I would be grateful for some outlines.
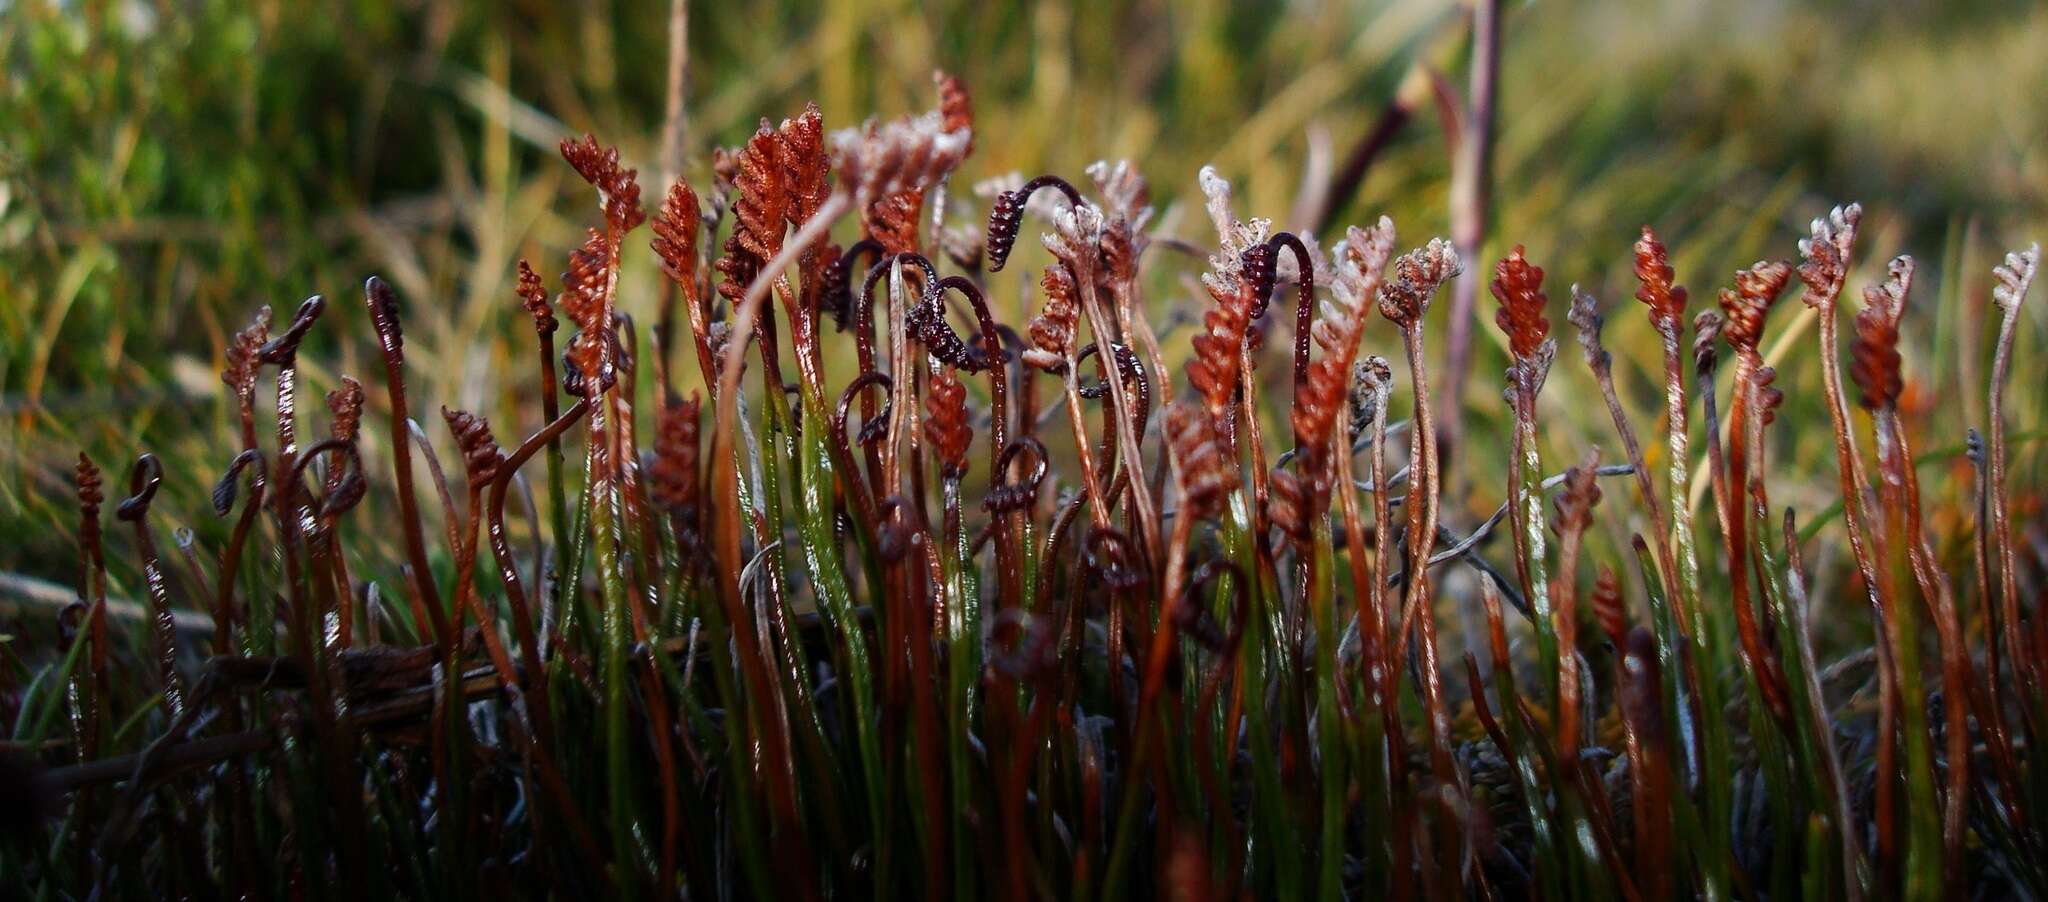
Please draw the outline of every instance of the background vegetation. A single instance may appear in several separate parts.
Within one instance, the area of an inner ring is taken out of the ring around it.
[[[309,293],[341,298],[307,354],[313,385],[369,369],[367,324],[354,297],[365,273],[382,273],[408,299],[417,403],[475,409],[522,431],[536,427],[529,403],[491,388],[524,363],[509,279],[520,255],[551,273],[580,235],[580,188],[553,153],[562,135],[591,131],[621,145],[629,163],[654,173],[664,112],[667,3],[574,4],[350,0],[310,12],[276,0],[173,3],[22,0],[0,17],[0,537],[0,569],[73,582],[69,469],[78,449],[111,463],[147,447],[172,462],[162,510],[197,510],[232,449],[232,409],[214,389],[225,340],[258,303],[288,310]],[[1982,418],[1983,379],[1990,263],[2048,228],[2048,117],[2034,92],[2048,80],[2048,7],[1990,2],[1587,2],[1510,3],[1505,17],[1495,213],[1485,260],[1521,242],[1561,280],[1625,302],[1629,241],[1648,222],[1667,240],[1681,281],[1708,291],[1754,259],[1787,257],[1806,220],[1839,201],[1867,202],[1865,269],[1908,247],[1919,253],[1931,325],[1909,335],[1907,411],[1946,447]],[[1075,173],[1092,159],[1129,157],[1151,177],[1165,232],[1209,240],[1193,194],[1195,169],[1212,162],[1237,184],[1241,207],[1286,222],[1317,155],[1335,167],[1422,62],[1464,83],[1460,8],[1444,0],[995,4],[944,1],[703,4],[691,20],[686,173],[703,185],[709,152],[818,98],[830,127],[927,106],[934,66],[961,74],[980,112],[968,181],[1015,170]],[[1387,211],[1408,235],[1446,234],[1448,166],[1439,119],[1425,102],[1336,221]],[[1545,414],[1551,453],[1565,459],[1606,428],[1586,374],[1569,367]],[[1655,344],[1640,317],[1614,318],[1623,392],[1654,410]],[[2034,342],[2020,341],[2014,433],[2024,436],[2044,423]],[[1494,361],[1482,356],[1466,398],[1476,442],[1498,439]],[[1787,466],[1777,491],[1806,511],[1826,506],[1832,478],[1825,467]],[[1788,428],[1780,454],[1790,461],[1825,461],[1826,430]],[[629,247],[628,284],[653,285],[652,255]],[[1823,417],[1810,393],[1790,393],[1789,423]],[[1817,379],[1811,360],[1777,360],[1793,384]],[[1451,517],[1482,517],[1499,499],[1477,495]],[[656,296],[639,290],[623,300],[645,322]],[[1172,284],[1152,293],[1155,305],[1178,304],[1190,295]],[[2031,471],[2035,446],[2020,445],[2012,470]],[[2024,313],[2037,330],[2047,306]]]
[[[557,157],[561,137],[589,132],[620,146],[652,200],[677,172],[708,186],[710,153],[818,99],[830,129],[930,106],[934,68],[957,73],[974,95],[975,148],[955,186],[1015,171],[1077,175],[1090,160],[1129,158],[1152,179],[1156,236],[1212,247],[1193,173],[1211,163],[1237,185],[1237,209],[1299,232],[1391,214],[1408,244],[1453,230],[1450,101],[1472,63],[1465,8],[1454,2],[1288,2],[702,4],[692,13],[683,117],[666,108],[670,5],[650,0],[565,10],[546,3],[347,2],[315,13],[289,3],[12,3],[0,8],[0,585],[0,666],[48,674],[55,611],[79,580],[72,464],[81,450],[105,466],[116,498],[127,460],[150,450],[167,466],[154,517],[183,544],[217,548],[231,522],[204,515],[210,489],[237,447],[234,407],[218,376],[232,333],[263,303],[285,316],[309,293],[335,299],[299,360],[306,400],[379,364],[359,285],[376,272],[404,299],[414,412],[443,461],[462,459],[431,412],[441,405],[488,415],[507,440],[541,426],[526,320],[512,290],[516,259],[556,272],[590,220],[589,191]],[[1868,206],[1849,290],[1877,281],[1894,253],[1920,256],[1900,411],[1918,452],[1937,556],[1951,574],[1967,572],[1976,531],[1963,434],[1987,422],[1992,264],[2048,230],[2048,114],[2033,94],[2048,81],[2048,10],[1989,3],[1595,3],[1513,3],[1505,12],[1490,216],[1475,272],[1522,244],[1548,271],[1560,331],[1565,285],[1578,282],[1614,311],[1634,311],[1630,247],[1643,223],[1655,224],[1699,306],[1752,260],[1789,258],[1809,219],[1853,198]],[[1772,499],[1824,534],[1809,562],[1823,660],[1870,644],[1839,523],[1839,493],[1808,308],[1784,302],[1773,312],[1764,351],[1787,395],[1770,445]],[[1473,377],[1447,410],[1466,424],[1445,480],[1445,525],[1463,534],[1501,504],[1511,423],[1499,394],[1507,341],[1479,304]],[[2012,520],[2031,573],[2042,558],[2040,341],[2048,316],[2039,302],[2023,306],[2009,417]],[[379,475],[349,531],[341,570],[385,587],[400,583],[388,448],[375,416],[364,430],[362,471]],[[1616,442],[1592,377],[1570,349],[1540,402],[1541,450],[1555,464]],[[1606,333],[1623,399],[1651,434],[1662,402],[1662,348],[1644,316],[1614,315]],[[1199,263],[1156,250],[1143,278],[1162,342],[1177,359],[1208,300],[1192,280]],[[626,245],[619,302],[643,325],[657,319],[658,264],[637,238]],[[1482,649],[1472,576],[1452,571],[1440,596],[1449,642]],[[622,696],[606,694],[611,803],[650,771],[627,759]],[[1356,189],[1329,196],[1333,175],[1397,105],[1405,114]],[[1622,561],[1641,511],[1623,507],[1588,536],[1589,560]],[[1034,304],[1025,266],[989,280],[1003,319],[1021,324]],[[113,530],[107,559],[115,597],[137,598],[142,580],[125,531]],[[131,748],[165,724],[144,704],[108,744]],[[605,692],[622,692],[626,646],[607,626]],[[949,222],[980,223],[988,200],[955,191]],[[1373,327],[1363,347],[1397,357],[1392,330]],[[1429,326],[1432,351],[1454,327],[1440,302]],[[461,584],[451,555],[435,550],[435,581]],[[849,748],[804,758],[853,771]],[[681,123],[679,156],[663,159],[666,123]],[[437,839],[436,855],[466,867],[463,845]],[[1773,812],[1780,846],[1803,814]],[[1931,799],[1929,761],[1904,778]],[[1324,890],[1350,884],[1327,854]],[[1768,763],[1768,729],[1743,754]],[[616,863],[637,856],[615,824]],[[894,799],[875,782],[856,798]],[[581,696],[563,712],[587,724]]]

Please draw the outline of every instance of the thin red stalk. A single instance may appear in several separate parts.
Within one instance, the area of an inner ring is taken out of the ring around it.
[[[1944,683],[1942,704],[1946,719],[1945,731],[1947,792],[1943,801],[1944,871],[1952,883],[1963,879],[1963,846],[1970,787],[1971,740],[1969,730],[1969,707],[1975,682],[1951,588],[1945,575],[1939,570],[1926,534],[1920,507],[1919,487],[1913,456],[1895,409],[1877,413],[1877,428],[1890,433],[1889,445],[1896,460],[1887,468],[1886,482],[1900,481],[1891,489],[1903,506],[1908,556],[1917,584],[1935,622]]]
[[[1428,397],[1427,367],[1424,355],[1420,320],[1402,328],[1416,402],[1415,421],[1411,429],[1411,457],[1416,463],[1407,500],[1408,514],[1407,606],[1427,607],[1431,592],[1429,558],[1436,535],[1439,475],[1435,433]],[[1449,718],[1440,678],[1435,617],[1425,609],[1419,615],[1423,701],[1429,724],[1432,769],[1439,783],[1462,798],[1464,781],[1452,756]],[[1456,894],[1463,893],[1464,857],[1461,826],[1448,809],[1438,819],[1439,889]]]
[[[2004,392],[2008,380],[2019,308],[2030,286],[2039,262],[2038,244],[2027,251],[2007,255],[2006,265],[1995,272],[2001,283],[1993,295],[2003,313],[1997,339],[1989,392],[1989,469],[1986,496],[1989,502],[1992,537],[2005,631],[2006,651],[2024,699],[2038,699],[2042,690],[2039,657],[2048,648],[2028,647],[2021,633],[2014,550],[2005,494],[2006,446],[2004,414]],[[2030,720],[2034,715],[2034,705],[2022,704]]]
[[[1730,410],[1731,429],[1722,484],[1716,493],[1724,508],[1722,515],[1725,524],[1732,600],[1743,666],[1753,674],[1770,713],[1782,729],[1789,732],[1791,712],[1784,688],[1784,679],[1762,635],[1752,597],[1748,507],[1741,500],[1749,482],[1748,463],[1752,420],[1756,419],[1753,378],[1760,361],[1753,346],[1739,349],[1734,379],[1734,397]]]
[[[542,784],[568,824],[576,847],[593,874],[603,872],[603,855],[585,817],[566,784],[554,756],[555,743],[549,683],[539,653],[538,634],[505,532],[503,509],[513,475],[529,459],[581,420],[592,407],[587,399],[579,398],[571,408],[525,441],[498,465],[490,487],[488,532],[502,585],[505,589],[519,646],[521,671],[531,682],[532,697],[523,699],[523,708],[532,721],[530,749]]]
[[[438,642],[449,641],[448,627],[426,552],[415,493],[410,444],[409,414],[403,371],[403,336],[398,315],[398,301],[390,286],[381,279],[373,276],[365,282],[366,301],[379,342],[387,379],[387,391],[390,407],[389,431],[401,526],[417,599],[417,608],[424,608]],[[553,358],[549,355],[545,366],[551,371]]]
[[[737,440],[737,397],[743,357],[773,278],[794,261],[800,251],[822,237],[832,223],[849,208],[850,196],[835,192],[758,272],[736,309],[720,365],[715,400],[717,415],[709,452],[712,465],[711,485],[723,487],[716,509],[715,559],[729,562],[741,560],[738,485],[740,474],[735,471],[735,444]],[[763,645],[742,602],[737,572],[730,567],[716,567],[718,593],[741,654],[741,665],[755,703],[765,705],[771,697],[772,680],[762,656]],[[799,813],[794,777],[786,767],[777,766],[768,781],[771,802],[790,861],[809,861],[809,854],[796,854],[808,846],[798,825]],[[771,762],[788,762],[790,746],[783,719],[764,710],[758,712],[763,756]],[[795,868],[803,883],[808,885],[808,868]],[[780,388],[770,385],[771,395]]]
[[[176,633],[168,593],[168,583],[147,518],[150,506],[162,479],[162,465],[155,455],[146,453],[139,457],[131,470],[130,495],[117,506],[117,518],[133,524],[136,545],[143,567],[143,576],[150,605],[153,630],[152,652],[157,664],[157,681],[163,694],[167,710],[173,718],[180,716],[185,709],[185,691],[183,679],[176,665]]]

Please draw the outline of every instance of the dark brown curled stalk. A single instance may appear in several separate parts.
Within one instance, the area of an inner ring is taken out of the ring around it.
[[[1353,366],[1362,333],[1391,254],[1395,231],[1392,221],[1383,215],[1370,229],[1349,228],[1345,240],[1334,249],[1336,264],[1331,286],[1333,298],[1323,306],[1322,315],[1307,331],[1324,355],[1307,368],[1297,391],[1291,421],[1304,453],[1310,457],[1312,475],[1325,479],[1330,437],[1338,416],[1356,400],[1351,393],[1360,384]],[[1353,427],[1362,431],[1371,414],[1351,408]],[[1296,253],[1305,273],[1311,264],[1306,254]]]
[[[391,411],[388,433],[390,437],[401,528],[404,538],[416,609],[425,609],[438,643],[448,641],[448,626],[426,551],[414,486],[409,415],[404,377],[403,335],[397,299],[391,287],[380,278],[372,276],[365,282],[365,294],[371,322],[378,337],[387,379],[387,392]]]
[[[246,470],[250,485],[249,494],[221,557],[216,584],[214,654],[233,654],[232,625],[245,619],[246,614],[234,607],[233,600],[241,556],[249,532],[266,502],[265,496],[268,477],[262,452],[255,448],[250,448],[237,455],[212,491],[211,502],[216,515],[224,517],[233,509],[242,475]]]
[[[960,292],[975,315],[975,324],[982,342],[977,357],[989,374],[989,495],[1008,480],[1003,459],[1010,446],[1010,355],[1004,351],[1004,338],[998,330],[986,299],[970,278],[953,275],[932,283],[932,296],[937,297],[948,290]],[[1016,603],[1022,592],[1022,564],[1016,560],[1016,543],[1010,539],[1009,517],[996,517],[995,522],[995,566],[1005,603]],[[937,322],[951,332],[942,319]],[[1040,462],[1044,450],[1040,444]]]
[[[225,517],[233,508],[242,474],[248,473],[249,491],[221,556],[215,582],[213,655],[235,655],[234,623],[247,621],[246,612],[236,608],[233,602],[239,566],[248,535],[265,506],[268,472],[262,452],[252,445],[236,456],[211,493],[211,504],[216,515]],[[240,764],[227,767],[226,805],[233,816],[229,827],[231,842],[238,854],[255,854],[254,811],[250,806],[247,771]],[[241,705],[230,705],[226,707],[224,725],[229,732],[239,732],[244,723]],[[415,618],[424,619],[423,612],[415,610]]]
[[[144,453],[137,459],[130,472],[130,495],[117,505],[116,514],[118,519],[132,524],[150,606],[153,640],[151,649],[157,665],[157,677],[167,710],[174,719],[184,714],[186,700],[184,680],[177,667],[176,629],[168,592],[168,577],[163,568],[147,518],[151,504],[161,483],[163,472],[162,463],[154,454]]]
[[[973,373],[984,372],[997,362],[993,359],[1003,355],[999,337],[991,333],[988,340],[980,347],[975,347],[962,340],[945,319],[944,293],[950,289],[959,291],[973,303],[979,302],[985,309],[985,302],[980,301],[980,290],[970,279],[956,275],[928,283],[918,302],[907,311],[907,321],[915,336],[930,355],[950,366]]]
[[[256,358],[260,363],[275,365],[279,368],[277,391],[277,424],[280,455],[288,457],[296,452],[295,374],[297,352],[305,337],[325,309],[324,298],[316,295],[308,298],[300,305],[286,330],[266,343],[257,351]]]
[[[853,311],[852,274],[863,258],[878,262],[885,254],[882,245],[869,237],[857,241],[835,257],[824,270],[820,298],[821,307],[832,316],[838,331],[845,331]]]
[[[866,414],[854,443],[867,447],[872,452],[873,444],[881,438],[883,428],[890,419],[893,405],[893,382],[887,374],[867,370],[850,382],[840,395],[831,418],[831,452],[835,458],[834,465],[842,469],[851,487],[856,510],[872,536],[879,523],[875,494],[881,476],[878,463],[871,461],[868,476],[864,479],[853,463],[852,446],[847,440],[846,423],[854,398],[869,389],[879,389],[886,404],[879,415]]]
[[[1149,582],[1141,558],[1128,534],[1114,528],[1092,527],[1082,541],[1082,559],[1086,569],[1110,591],[1106,629],[1109,658],[1113,665],[1108,673],[1111,697],[1117,704],[1127,699],[1122,662],[1126,657],[1124,649],[1131,630],[1127,622],[1127,609],[1133,601],[1134,592]],[[1134,726],[1144,720],[1142,712],[1134,721]],[[1150,700],[1141,697],[1138,704],[1143,705]]]
[[[857,364],[862,373],[878,371],[875,350],[876,339],[874,318],[875,290],[880,280],[891,272],[899,262],[920,276],[919,298],[938,280],[937,272],[928,259],[916,254],[884,254],[867,270],[854,311]],[[886,424],[893,421],[895,388],[892,381],[883,399],[890,402],[890,415],[877,418],[872,397],[863,394],[861,402],[861,413],[865,422]],[[871,444],[866,437],[867,429],[864,425],[861,444],[868,446],[866,457],[875,485],[879,488],[883,479],[882,456],[878,446]]]
[[[1078,206],[1084,202],[1080,194],[1069,182],[1057,176],[1048,174],[1031,179],[1016,189],[1004,191],[997,195],[989,213],[987,233],[985,241],[990,273],[1002,271],[1021,231],[1023,214],[1031,195],[1042,188],[1054,188],[1064,194],[1072,205]]]
[[[1303,407],[1303,396],[1308,378],[1311,343],[1311,327],[1314,312],[1315,261],[1300,238],[1288,232],[1280,232],[1271,236],[1262,247],[1263,255],[1247,251],[1245,266],[1248,280],[1252,281],[1258,298],[1253,310],[1253,319],[1257,319],[1267,306],[1274,291],[1279,250],[1291,251],[1297,267],[1298,287],[1293,354],[1293,372],[1294,406],[1297,410]],[[1306,442],[1297,425],[1295,439],[1297,447],[1314,447],[1316,443]]]
[[[993,483],[982,500],[982,509],[996,515],[1021,511],[1032,505],[1044,480],[1050,474],[1050,458],[1045,446],[1035,438],[1026,436],[1014,440],[1005,446],[996,460],[995,472],[1002,475],[999,482]],[[1018,456],[1027,452],[1031,454],[1033,465],[1020,480],[1012,481],[1007,476]]]

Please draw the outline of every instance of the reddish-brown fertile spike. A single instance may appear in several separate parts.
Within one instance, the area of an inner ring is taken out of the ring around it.
[[[1370,428],[1382,413],[1383,402],[1391,392],[1393,372],[1386,358],[1375,355],[1355,363],[1348,401],[1349,412],[1348,433],[1351,444],[1356,445],[1366,429]]]
[[[1627,611],[1617,577],[1611,568],[1602,565],[1597,575],[1590,601],[1592,609],[1602,629],[1617,650],[1625,649],[1628,627]]]
[[[1584,531],[1590,526],[1592,510],[1602,500],[1602,492],[1597,483],[1597,466],[1586,464],[1573,467],[1567,471],[1565,489],[1556,500],[1557,516],[1552,525],[1553,529],[1561,535]]]
[[[1735,277],[1736,289],[1724,289],[1720,294],[1720,305],[1725,318],[1723,334],[1730,346],[1742,351],[1754,351],[1761,341],[1764,325],[1770,309],[1791,278],[1791,266],[1783,262],[1760,261],[1749,268],[1738,272]]]
[[[271,308],[266,305],[259,308],[252,322],[234,335],[225,352],[225,363],[222,373],[222,381],[238,399],[247,400],[253,398],[259,365],[258,352],[268,340],[272,317]]]
[[[1127,160],[1120,160],[1113,164],[1105,160],[1099,160],[1086,167],[1086,173],[1095,184],[1105,212],[1112,223],[1122,219],[1128,225],[1143,223],[1150,212],[1151,199],[1148,182],[1141,172]],[[1141,246],[1143,235],[1138,236]]]
[[[571,254],[569,269],[563,273],[562,311],[579,327],[564,355],[569,365],[564,376],[564,387],[571,395],[586,396],[592,384],[608,387],[614,380],[613,333],[607,320],[604,301],[610,278],[610,245],[603,233],[591,229],[585,243]]]
[[[938,108],[943,129],[947,132],[966,131],[970,136],[962,155],[971,154],[973,148],[972,133],[974,122],[974,111],[970,95],[964,84],[958,77],[943,71],[935,70],[933,76],[938,94]]]
[[[358,435],[365,398],[364,389],[358,381],[350,376],[344,375],[338,388],[328,393],[325,400],[332,419],[332,437],[353,441]]]
[[[800,228],[818,210],[830,193],[830,159],[826,149],[821,113],[814,100],[807,104],[802,114],[781,124],[775,149],[782,172],[787,195],[786,218],[791,227]]]
[[[965,389],[952,366],[940,366],[933,372],[926,401],[927,417],[924,422],[927,437],[935,450],[943,476],[955,480],[968,472],[968,452],[972,439],[972,428],[968,421]]]
[[[1217,303],[1204,316],[1204,329],[1191,340],[1195,358],[1187,365],[1190,383],[1201,393],[1212,418],[1221,417],[1237,387],[1239,349],[1244,340],[1252,309],[1256,301],[1255,289],[1248,280],[1239,280],[1232,291],[1215,284],[1207,286]]]
[[[1799,248],[1805,260],[1798,269],[1798,276],[1807,288],[1801,299],[1806,305],[1817,307],[1833,304],[1838,298],[1848,273],[1850,258],[1862,212],[1860,204],[1835,207],[1827,217],[1813,219],[1809,238],[1800,240]]]
[[[700,496],[698,466],[700,442],[700,402],[695,395],[686,400],[671,397],[661,407],[658,418],[654,461],[650,471],[652,494],[657,505],[672,512],[688,512],[694,510]]]
[[[1652,324],[1662,333],[1675,334],[1682,329],[1684,312],[1688,299],[1687,290],[1674,284],[1674,272],[1669,263],[1667,250],[1649,225],[1644,225],[1640,239],[1634,244],[1634,273],[1640,284],[1635,297],[1648,307]]]
[[[454,435],[463,458],[468,481],[473,487],[488,483],[496,476],[496,469],[503,456],[486,420],[467,411],[451,410],[443,406],[441,413]]]
[[[702,219],[699,199],[687,181],[679,179],[670,188],[652,223],[653,238],[649,241],[665,274],[680,285],[688,287],[696,284],[699,261],[698,243]]]
[[[82,451],[77,458],[74,475],[74,481],[82,515],[87,518],[96,518],[104,500],[102,475],[100,470]]]
[[[1697,315],[1694,320],[1695,336],[1693,347],[1694,364],[1697,372],[1710,372],[1716,368],[1718,360],[1718,347],[1717,342],[1723,329],[1723,318],[1716,310],[1706,310]]]
[[[1302,477],[1283,467],[1277,467],[1272,470],[1267,484],[1269,493],[1265,511],[1268,518],[1281,532],[1298,543],[1306,543],[1310,540],[1311,518],[1315,516],[1317,488],[1312,484],[1313,480]]]
[[[1575,328],[1583,357],[1589,368],[1597,373],[1606,371],[1611,363],[1611,355],[1606,351],[1602,342],[1602,331],[1604,327],[1604,317],[1599,313],[1597,300],[1574,284],[1571,290],[1572,299],[1567,314],[1567,319]]]
[[[1519,360],[1534,360],[1549,332],[1549,323],[1544,314],[1548,299],[1541,289],[1545,271],[1527,262],[1522,245],[1517,245],[1510,254],[1496,265],[1496,276],[1489,286],[1500,306],[1495,319],[1496,325],[1508,336],[1512,354]]]
[[[562,312],[583,332],[602,331],[603,297],[607,280],[608,248],[604,234],[592,228],[587,231],[585,242],[571,252],[568,267],[561,276],[563,289],[561,299]]]
[[[1381,314],[1404,330],[1412,327],[1420,321],[1435,293],[1445,282],[1459,274],[1461,267],[1453,243],[1437,237],[1423,247],[1410,252],[1396,261],[1394,278],[1382,284],[1379,291],[1378,304]]]
[[[1202,407],[1183,401],[1176,401],[1167,407],[1164,423],[1165,436],[1179,465],[1178,480],[1181,493],[1181,515],[1198,518],[1211,515],[1220,508],[1222,501],[1239,487],[1240,479],[1234,463],[1225,452],[1219,440],[1209,412]]]
[[[790,199],[781,162],[783,137],[764,121],[737,157],[736,185],[741,197],[733,204],[734,229],[724,245],[724,253],[714,264],[724,279],[718,290],[735,303],[739,302],[761,267],[779,251],[784,238]]]
[[[1769,426],[1775,421],[1776,414],[1784,399],[1784,393],[1773,386],[1778,373],[1773,366],[1760,366],[1755,369],[1751,378],[1755,389],[1755,399],[1758,406],[1762,425]]]
[[[1134,231],[1133,223],[1128,219],[1120,217],[1107,221],[1100,242],[1103,276],[1115,283],[1128,284],[1136,280],[1139,256],[1145,239]]]
[[[1897,325],[1881,308],[1867,306],[1855,318],[1855,338],[1852,344],[1851,378],[1859,389],[1861,405],[1870,411],[1894,409],[1902,390],[1901,357],[1897,349],[1899,335]]]
[[[581,177],[598,190],[601,209],[610,227],[620,233],[636,228],[646,217],[640,207],[636,170],[621,168],[618,150],[614,147],[602,147],[591,134],[579,140],[566,138],[560,146],[561,155]]]
[[[533,320],[536,332],[542,335],[552,335],[559,326],[541,279],[524,258],[518,261],[517,293],[523,307]]]
[[[881,245],[887,254],[916,253],[920,245],[920,223],[925,193],[921,187],[877,198],[862,211],[862,222],[867,235]]]
[[[937,111],[917,116],[907,116],[884,122],[872,120],[860,128],[837,131],[831,136],[832,158],[845,192],[861,207],[877,198],[936,183],[960,163],[971,137],[966,131],[947,131]]]
[[[1880,283],[1868,286],[1864,290],[1865,306],[1877,310],[1896,326],[1901,321],[1912,285],[1916,267],[1913,257],[1901,255],[1889,262],[1887,279]]]
[[[1040,285],[1046,299],[1041,313],[1029,323],[1029,334],[1033,348],[1025,354],[1025,361],[1044,368],[1052,368],[1073,355],[1080,311],[1077,286],[1073,276],[1063,263],[1048,264],[1042,275]]]

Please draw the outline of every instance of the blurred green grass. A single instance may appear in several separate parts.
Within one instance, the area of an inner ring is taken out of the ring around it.
[[[371,272],[390,278],[405,301],[416,408],[446,404],[491,414],[502,435],[536,426],[522,316],[508,292],[516,258],[554,274],[589,213],[552,147],[559,136],[587,130],[621,146],[652,197],[662,128],[668,4],[657,0],[577,4],[349,0],[315,12],[284,2],[15,2],[0,16],[0,569],[72,581],[70,463],[82,449],[103,465],[117,490],[135,453],[150,449],[170,463],[159,516],[212,536],[204,496],[230,455],[230,417],[215,377],[225,338],[265,302],[283,314],[312,292],[335,301],[302,358],[309,398],[372,366],[359,284]],[[1987,3],[1588,2],[1507,5],[1493,220],[1485,261],[1519,242],[1552,273],[1560,329],[1565,285],[1579,281],[1604,300],[1621,384],[1645,429],[1655,416],[1656,346],[1630,295],[1628,246],[1644,222],[1660,229],[1698,306],[1740,265],[1791,255],[1807,219],[1852,198],[1870,207],[1856,285],[1909,248],[1923,263],[1907,338],[1909,406],[1926,453],[1951,448],[1984,419],[1990,268],[2005,250],[2048,235],[2048,113],[2035,94],[2048,80],[2048,8]],[[705,185],[708,151],[818,98],[832,127],[928,106],[932,68],[958,72],[975,94],[978,150],[964,168],[968,182],[1014,170],[1076,174],[1091,159],[1129,157],[1152,179],[1162,230],[1203,243],[1214,239],[1198,210],[1184,207],[1198,166],[1213,162],[1238,185],[1239,208],[1286,221],[1316,153],[1341,155],[1369,128],[1417,60],[1464,78],[1464,11],[1454,2],[850,2],[695,3],[691,14],[686,175]],[[1773,439],[1773,497],[1812,518],[1834,501],[1831,448],[1800,304],[1784,302],[1771,328],[1800,337],[1779,360],[1789,400]],[[1375,166],[1338,222],[1391,213],[1408,245],[1447,231],[1448,164],[1437,117],[1425,107]],[[1499,501],[1496,333],[1484,323],[1466,413],[1473,448],[1460,461],[1472,490],[1453,509],[1484,512]],[[1572,460],[1586,443],[1616,446],[1589,379],[1569,351],[1544,399],[1550,460]],[[2015,369],[2013,433],[2028,437],[2048,423],[2038,383],[2044,302],[2029,301]],[[650,254],[634,243],[625,306],[649,323],[657,296]],[[1152,264],[1156,313],[1187,302],[1182,262],[1164,255]],[[1969,471],[1959,458],[1929,475],[1929,495],[1965,502]],[[2029,488],[2041,454],[2032,442],[2017,445],[2011,471]],[[1969,524],[1950,511],[1934,528],[1951,543],[1967,539]],[[1384,354],[1393,344],[1375,325],[1365,340]]]

